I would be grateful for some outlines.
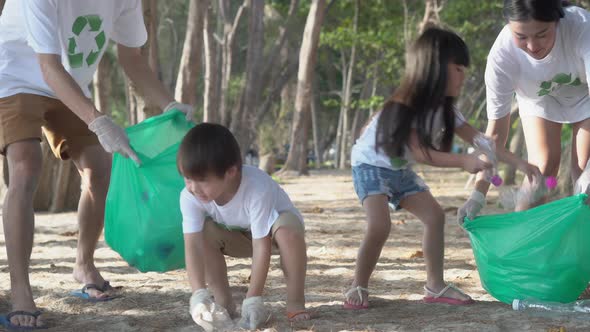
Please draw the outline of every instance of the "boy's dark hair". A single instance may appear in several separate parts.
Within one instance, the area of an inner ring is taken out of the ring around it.
[[[235,165],[241,172],[242,159],[239,145],[232,133],[225,127],[219,124],[207,123],[201,123],[192,128],[185,136],[182,141],[177,156],[177,166],[180,173],[185,177],[191,179],[200,179],[214,173],[219,178],[224,176],[226,171]]]
[[[427,148],[436,149],[433,144],[433,126],[438,112],[442,112],[443,126],[443,135],[440,150],[448,152],[451,148],[453,138],[455,117],[454,108],[454,98],[446,96],[447,82],[447,64],[452,63],[469,67],[469,53],[465,42],[457,35],[450,31],[438,28],[428,28],[419,37],[409,49],[406,55],[405,73],[400,86],[383,106],[377,127],[376,144],[376,150],[383,149],[389,157],[403,156],[405,148],[409,142],[411,130],[415,127],[421,148],[427,152]]]
[[[505,19],[508,21],[523,22],[528,21],[532,19],[537,21],[546,22],[556,22],[565,16],[563,8],[569,5],[568,1],[556,0],[504,0],[503,14]]]

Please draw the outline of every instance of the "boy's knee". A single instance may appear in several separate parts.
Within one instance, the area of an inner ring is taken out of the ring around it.
[[[215,250],[221,250],[223,246],[222,245],[221,240],[219,234],[219,227],[214,224],[214,222],[209,219],[206,219],[203,226],[203,232],[205,240],[205,244],[207,248]]]
[[[292,213],[288,212],[280,215],[279,219],[276,220],[275,223],[271,229],[271,234],[275,242],[280,245],[279,241],[288,243],[292,243],[295,241],[304,241],[304,235],[305,231],[304,226],[300,220],[299,217]]]
[[[294,245],[301,245],[305,246],[305,241],[304,234],[299,230],[295,228],[287,226],[281,226],[274,232],[273,239],[279,248],[279,252],[283,248],[287,247],[291,247]]]

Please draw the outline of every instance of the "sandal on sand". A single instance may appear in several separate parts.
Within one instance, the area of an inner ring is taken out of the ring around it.
[[[344,295],[345,295],[345,300],[343,305],[344,309],[357,310],[364,309],[368,309],[369,307],[368,302],[367,304],[363,304],[364,300],[362,292],[363,292],[367,293],[367,297],[369,292],[367,288],[364,288],[360,286],[350,288]],[[356,291],[357,292],[360,300],[361,300],[361,304],[360,305],[356,305],[348,302],[349,296],[350,298],[351,293],[355,292]]]
[[[466,300],[462,300],[455,298],[442,296],[450,289],[452,289],[466,296],[469,296],[452,284],[450,283],[438,293],[432,291],[425,286],[424,285],[424,289],[428,295],[423,298],[424,302],[429,303],[443,303],[453,305],[468,305],[476,302],[470,298]]]
[[[291,322],[295,322],[300,320],[296,320],[297,317],[303,315],[309,315],[309,319],[311,319],[312,315],[309,311],[305,310],[298,310],[300,311],[288,312],[287,313],[287,317],[290,323]],[[303,321],[302,319],[301,321]]]
[[[27,311],[17,310],[18,311],[13,311],[9,313],[5,316],[0,316],[0,326],[4,326],[8,331],[27,331],[43,329],[47,329],[48,325],[44,324],[40,326],[21,326],[12,324],[11,319],[12,317],[17,315],[28,316],[34,317],[36,319],[41,315],[41,311],[37,311],[31,312]]]
[[[86,291],[93,289],[102,292],[100,293],[104,293],[107,291],[113,290],[117,291],[123,287],[114,287],[110,285],[109,281],[105,281],[101,287],[95,284],[88,284],[84,285],[82,289],[73,291],[70,294],[75,297],[81,298],[90,302],[103,302],[112,300],[116,298],[120,297],[120,295],[110,295],[105,297],[99,298],[89,296],[91,295]]]

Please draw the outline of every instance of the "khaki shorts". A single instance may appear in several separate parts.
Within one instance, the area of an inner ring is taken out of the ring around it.
[[[205,222],[203,231],[205,238],[225,255],[239,258],[252,257],[252,239],[250,231],[244,231],[230,230],[208,218]],[[274,239],[274,236],[277,230],[282,227],[288,227],[303,235],[304,233],[304,226],[298,216],[290,212],[283,212],[277,219],[273,225],[270,232],[273,239],[272,244],[272,254],[278,254],[278,247]]]
[[[99,144],[98,139],[94,133],[90,131],[85,123],[61,102],[57,99],[31,94],[18,94],[0,99],[0,153],[5,154],[7,146],[15,142],[28,139],[40,139],[43,131],[54,155],[60,159],[67,159],[72,155],[77,155],[87,146]]]

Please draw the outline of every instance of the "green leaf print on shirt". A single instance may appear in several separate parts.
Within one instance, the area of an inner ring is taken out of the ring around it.
[[[572,79],[572,74],[559,73],[554,76],[550,81],[545,81],[541,82],[540,86],[540,90],[537,92],[538,96],[544,96],[549,94],[563,85],[577,86],[581,85],[581,80],[577,77],[574,79]]]
[[[391,164],[394,169],[400,169],[405,167],[408,163],[408,161],[400,157],[395,157],[390,159]]]
[[[81,68],[84,64],[84,60],[89,67],[97,61],[102,50],[106,43],[106,37],[104,32],[101,28],[103,20],[97,15],[86,15],[84,16],[79,16],[74,22],[72,26],[72,33],[75,35],[68,39],[68,58],[71,68]],[[80,35],[87,27],[89,32],[94,34],[96,49],[85,50],[81,50],[79,44],[78,39]]]

